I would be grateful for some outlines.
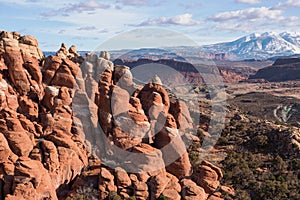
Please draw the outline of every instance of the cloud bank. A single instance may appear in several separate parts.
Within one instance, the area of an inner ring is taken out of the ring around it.
[[[199,24],[203,23],[202,22],[201,20],[194,20],[192,14],[186,13],[187,14],[183,14],[171,17],[162,17],[151,19],[149,19],[140,23],[141,24],[133,25],[134,26],[157,26],[172,25],[187,26],[191,26]]]

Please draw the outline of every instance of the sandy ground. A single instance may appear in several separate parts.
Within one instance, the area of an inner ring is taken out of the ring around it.
[[[228,98],[232,98],[237,95],[245,94],[251,92],[262,92],[269,93],[276,96],[290,97],[294,97],[295,98],[300,99],[300,81],[292,81],[290,82],[269,83],[247,83],[229,84],[225,85],[227,86],[226,90],[228,94]]]

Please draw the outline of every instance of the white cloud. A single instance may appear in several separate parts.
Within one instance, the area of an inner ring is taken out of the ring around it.
[[[112,6],[116,9],[124,9],[126,7],[131,7],[135,9],[138,8],[142,7],[146,9],[153,8],[151,7],[156,7],[161,5],[165,3],[163,1],[155,0],[116,0],[112,3],[115,4]]]
[[[193,18],[192,14],[187,13],[185,14],[179,15],[172,17],[162,17],[151,19],[149,19],[137,25],[132,25],[135,26],[154,26],[171,25],[189,26],[196,25],[202,23],[202,21],[193,19],[192,16]]]
[[[151,1],[147,0],[116,0],[116,3],[120,3],[124,5],[136,6],[140,6],[147,5],[151,3]]]
[[[281,32],[284,30],[293,30],[297,27],[299,27],[299,18],[295,16],[291,16],[293,17],[281,17],[276,20],[264,20],[259,22],[255,21],[250,21],[246,23],[242,21],[239,21],[241,22],[236,21],[229,23],[220,23],[216,25],[215,29],[219,31],[225,31],[223,30],[230,31],[236,31],[251,32],[258,31],[263,32],[272,30],[275,31]]]
[[[77,30],[86,31],[96,30],[96,27],[94,26],[85,26],[77,28]]]
[[[69,3],[73,3],[75,1],[71,0],[63,0],[65,1],[59,0],[44,1],[38,0],[9,0],[11,1],[4,0],[0,0],[1,3],[10,4],[14,4],[20,6],[30,7],[34,6],[42,8],[56,8],[64,5]]]
[[[298,0],[286,0],[286,1],[282,3],[283,2],[278,3],[275,7],[275,9],[283,9],[295,7],[300,7],[300,1]]]
[[[118,34],[101,44],[98,49],[114,50],[121,49],[144,48],[154,48],[172,46],[182,46],[184,45],[189,46],[193,46],[197,44],[188,37],[184,35],[174,31],[168,29],[160,28],[146,28],[141,28],[133,29],[129,31],[125,31]]]
[[[235,0],[235,2],[242,3],[253,4],[257,4],[261,3],[261,0]]]
[[[261,7],[257,8],[250,8],[242,10],[231,11],[219,13],[207,19],[217,22],[223,22],[235,20],[241,20],[254,21],[266,19],[275,19],[282,18],[282,15],[283,11],[281,10],[268,8],[266,7]]]
[[[251,31],[249,25],[240,24],[238,23],[234,23],[230,24],[219,24],[216,26],[216,30],[221,30],[225,31],[223,30],[230,31],[241,31],[246,32]]]
[[[203,2],[194,2],[196,3],[192,3],[184,5],[183,5],[185,9],[191,9],[201,7],[203,6]]]
[[[31,3],[34,1],[22,0],[12,0],[8,2],[14,4],[22,5],[23,3],[23,5],[27,3]],[[7,3],[8,3],[6,0],[0,0],[0,2]]]
[[[99,11],[97,11],[92,15],[87,12],[75,12],[70,15],[54,15],[49,17],[50,20],[58,22],[62,24],[66,23],[68,25],[60,27],[60,29],[64,29],[63,35],[68,36],[81,36],[83,29],[90,29],[87,34],[88,36],[93,37],[98,37],[99,33],[103,34],[108,37],[112,36],[114,32],[118,31],[127,27],[123,24],[127,24],[129,22],[136,22],[140,17],[138,13],[130,12],[123,10],[118,10],[118,12],[115,12],[115,9],[111,7],[111,8],[107,9],[103,9]],[[42,33],[53,34],[57,34],[57,30],[56,30],[50,29],[44,29]],[[81,31],[77,30],[81,28]]]
[[[293,29],[299,26],[299,18],[295,16],[285,16],[283,10],[276,8],[259,7],[257,8],[250,8],[242,10],[231,11],[218,13],[211,17],[206,20],[216,22],[215,29],[219,31],[236,31],[251,32],[259,30],[262,31],[278,30],[280,31],[288,29]]]
[[[102,34],[105,33],[109,33],[109,30],[107,29],[102,29],[97,32]]]
[[[62,29],[58,31],[58,34],[63,34],[67,31],[64,29]]]
[[[109,4],[106,4],[98,2],[94,0],[90,0],[88,1],[76,3],[70,3],[58,9],[49,11],[50,12],[41,13],[42,16],[47,17],[59,15],[68,15],[71,13],[76,12],[81,13],[87,11],[94,11],[98,9],[107,9],[111,7]]]

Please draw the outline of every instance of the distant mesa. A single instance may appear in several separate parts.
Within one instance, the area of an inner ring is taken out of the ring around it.
[[[277,59],[274,63],[273,65],[275,66],[276,65],[282,65],[289,64],[300,63],[300,58],[279,58],[281,59]]]
[[[138,66],[146,64],[160,64],[165,65],[172,68],[181,74],[185,79],[187,81],[192,84],[197,84],[204,83],[203,77],[201,75],[197,70],[193,64],[186,61],[182,61],[169,59],[160,59],[154,60],[150,59],[140,58],[141,59],[134,60],[116,59],[113,61],[115,65],[124,65],[128,66],[132,69]],[[222,76],[225,83],[237,83],[240,81],[248,79],[249,76],[255,74],[256,70],[248,66],[244,63],[240,64],[236,63],[233,64],[242,66],[237,67],[232,66],[233,62],[229,61],[219,61],[222,63],[214,63],[218,69],[221,76]],[[201,66],[210,68],[213,66]],[[172,81],[176,82],[176,77]]]
[[[281,59],[277,59],[273,65],[259,70],[256,74],[249,77],[249,80],[259,79],[263,79],[272,82],[293,81],[300,80],[300,59],[298,58],[279,58]]]

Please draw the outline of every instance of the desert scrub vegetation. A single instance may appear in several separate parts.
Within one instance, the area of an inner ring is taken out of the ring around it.
[[[96,189],[92,186],[82,186],[77,189],[76,188],[75,194],[72,194],[72,196],[69,196],[65,199],[68,200],[98,200],[99,198],[99,193],[97,189]]]
[[[234,145],[233,149],[229,151],[227,157],[221,162],[221,167],[224,172],[223,185],[230,185],[236,190],[236,194],[234,197],[224,193],[225,199],[234,199],[269,200],[296,200],[300,199],[300,156],[299,152],[294,153],[296,158],[289,157],[286,151],[290,150],[280,143],[287,142],[283,141],[277,136],[285,133],[263,122],[252,121],[250,122],[244,123],[240,121],[235,121],[230,124],[234,126],[224,129],[219,145],[224,145],[229,144]]]
[[[223,180],[224,184],[231,185],[236,189],[237,195],[235,199],[252,199],[257,200],[278,199],[291,199],[295,200],[300,199],[299,172],[299,168],[295,170],[293,161],[284,161],[278,154],[274,157],[269,155],[264,156],[251,153],[252,152],[237,152],[232,151],[228,155],[226,159],[221,163],[224,171],[224,178]],[[227,199],[231,199],[228,196]]]

